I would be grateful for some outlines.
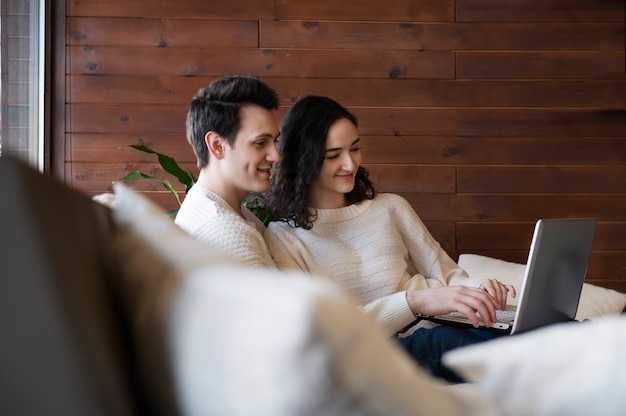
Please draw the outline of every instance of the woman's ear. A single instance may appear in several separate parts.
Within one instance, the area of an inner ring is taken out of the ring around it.
[[[219,160],[224,157],[224,152],[225,140],[218,134],[210,130],[205,136],[205,141],[210,154],[214,157]]]

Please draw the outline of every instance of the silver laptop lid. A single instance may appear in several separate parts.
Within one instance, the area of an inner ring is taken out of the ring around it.
[[[587,219],[541,219],[537,221],[529,253],[525,274],[518,304],[518,308],[511,333],[521,332],[554,323],[572,321],[575,317],[585,277],[597,220],[588,217]]]

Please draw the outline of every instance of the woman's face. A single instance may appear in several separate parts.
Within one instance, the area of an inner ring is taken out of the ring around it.
[[[353,190],[355,183],[355,176],[360,165],[362,157],[359,145],[360,141],[356,127],[349,119],[341,118],[331,125],[326,141],[324,160],[319,175],[312,184],[311,189],[309,205],[316,208],[337,208],[345,205],[345,199],[344,194]]]

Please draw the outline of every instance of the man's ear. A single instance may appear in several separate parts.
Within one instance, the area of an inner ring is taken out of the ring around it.
[[[214,157],[219,160],[224,157],[224,148],[226,144],[225,140],[218,134],[210,130],[205,136],[205,141],[208,149],[210,153]]]

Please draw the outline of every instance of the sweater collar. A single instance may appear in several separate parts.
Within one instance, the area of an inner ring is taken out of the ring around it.
[[[330,209],[323,209],[309,208],[312,212],[317,213],[317,218],[313,223],[337,223],[352,219],[362,214],[369,209],[373,202],[373,200],[365,200],[357,204],[352,204],[345,207]]]

